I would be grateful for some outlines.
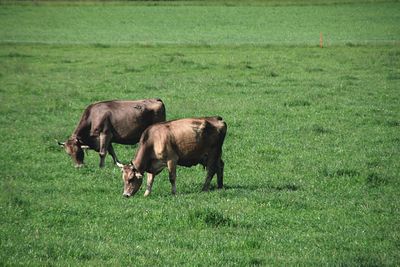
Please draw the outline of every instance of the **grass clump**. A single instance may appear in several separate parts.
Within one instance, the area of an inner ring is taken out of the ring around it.
[[[222,227],[226,226],[227,227],[234,226],[234,222],[228,217],[219,211],[212,209],[202,209],[200,210],[196,210],[191,212],[189,216],[189,219],[191,224],[195,224],[200,223],[201,225],[205,225],[209,227]]]

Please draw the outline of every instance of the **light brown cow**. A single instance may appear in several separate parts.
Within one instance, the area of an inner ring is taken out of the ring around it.
[[[177,165],[189,167],[199,164],[203,165],[207,169],[207,174],[203,188],[203,191],[208,191],[212,177],[217,173],[217,182],[218,188],[223,188],[223,173],[224,163],[221,158],[223,144],[227,129],[227,126],[221,117],[208,117],[206,118],[189,118],[160,123],[151,126],[144,131],[141,137],[138,150],[134,160],[128,165],[117,164],[123,171],[124,190],[123,195],[129,197],[136,193],[140,189],[142,182],[144,173],[147,172],[147,186],[144,196],[148,196],[151,193],[154,177],[166,167],[168,168],[170,181],[172,186],[172,194],[176,194],[176,169]]]
[[[165,121],[165,107],[161,99],[148,99],[144,100],[117,100],[100,102],[89,105],[85,110],[78,125],[75,130],[67,141],[63,143],[59,143],[72,158],[78,168],[83,165],[84,155],[83,149],[88,148],[99,152],[100,160],[100,167],[104,166],[105,157],[108,151],[116,164],[118,160],[111,143],[128,144],[136,144],[140,139],[142,132],[149,126],[155,123]]]

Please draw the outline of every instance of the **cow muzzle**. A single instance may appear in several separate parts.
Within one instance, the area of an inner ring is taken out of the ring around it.
[[[129,182],[130,183],[125,184],[123,192],[123,196],[128,197],[130,197],[136,194],[136,193],[140,188],[142,184],[143,179],[138,179],[134,178],[133,181]]]
[[[124,192],[123,195],[124,197],[128,198],[132,195],[131,194]]]

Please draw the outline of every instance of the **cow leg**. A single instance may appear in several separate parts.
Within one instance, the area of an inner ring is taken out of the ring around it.
[[[147,187],[145,192],[144,195],[146,197],[151,194],[152,187],[154,180],[155,175],[150,173],[147,173]]]
[[[207,174],[204,185],[202,191],[208,191],[209,189],[210,183],[212,178],[214,174],[211,174],[211,172],[207,172]]]
[[[115,165],[118,161],[119,162],[116,155],[112,145],[111,142],[108,147],[108,151],[112,157],[114,162]]]
[[[173,189],[171,191],[174,196],[176,193],[176,165],[174,161],[173,160],[169,160],[167,163],[167,165],[169,172],[169,178],[172,188]]]
[[[99,148],[100,163],[99,166],[100,168],[104,167],[105,158],[106,156],[109,144],[110,144],[111,136],[104,133],[100,133],[99,140],[100,141]]]
[[[217,170],[217,167],[215,163],[214,163],[207,165],[207,174],[204,185],[202,190],[204,191],[208,191],[211,181]]]
[[[223,187],[223,175],[224,167],[224,163],[222,159],[220,159],[218,164],[217,171],[217,183],[218,189],[224,188]]]

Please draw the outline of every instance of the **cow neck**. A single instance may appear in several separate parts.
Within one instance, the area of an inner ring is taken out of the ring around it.
[[[86,139],[87,136],[90,130],[90,125],[88,125],[84,117],[82,117],[80,121],[74,131],[71,137],[72,138],[82,139]]]
[[[138,150],[134,160],[132,160],[132,163],[135,168],[139,173],[143,175],[147,170],[148,160],[148,153],[145,152],[145,146],[144,144],[140,144],[140,146]]]
[[[90,129],[88,127],[84,127],[83,128],[82,123],[80,123],[71,136],[71,140],[72,138],[76,139],[75,138],[79,140],[85,144],[86,145],[93,145],[91,141],[92,138],[90,138],[89,133]]]
[[[137,162],[136,160],[132,160],[131,164],[132,164],[135,169],[141,174],[143,175],[145,173],[145,169],[142,163],[141,165],[141,162]]]

